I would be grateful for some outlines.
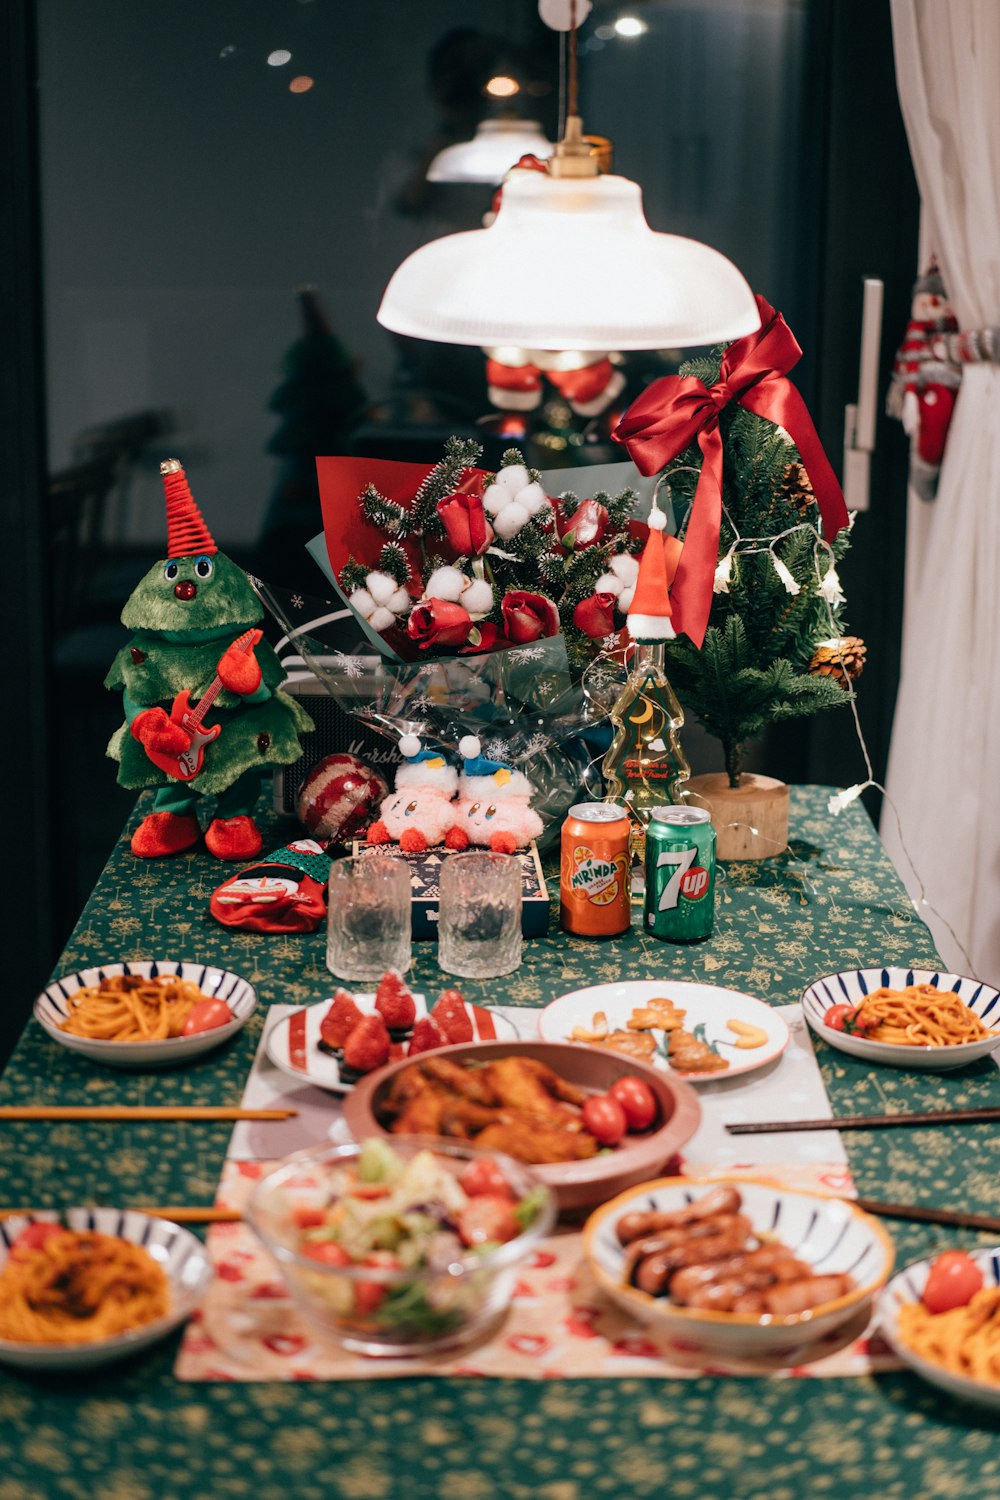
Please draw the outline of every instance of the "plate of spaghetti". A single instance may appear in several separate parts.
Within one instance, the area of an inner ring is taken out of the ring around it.
[[[187,1319],[198,1305],[213,1275],[210,1258],[201,1242],[185,1228],[131,1209],[79,1208],[63,1212],[8,1217],[0,1223],[0,1362],[32,1369],[66,1370],[92,1368],[127,1356],[159,1340]]]
[[[802,1012],[813,1031],[837,1049],[875,1063],[923,1071],[947,1071],[987,1056],[1000,1045],[1000,992],[978,980],[941,971],[894,968],[873,968],[842,972],[817,979],[802,993]]]
[[[882,1333],[897,1355],[921,1377],[958,1398],[1000,1409],[1000,1246],[973,1249],[961,1255],[950,1252],[912,1264],[892,1278],[881,1295],[877,1313]],[[929,1299],[934,1307],[950,1303],[933,1312],[924,1301],[940,1263],[951,1258],[968,1262],[978,1269],[979,1275],[959,1294],[965,1301],[947,1296]]]
[[[224,969],[193,962],[168,960],[135,960],[110,963],[63,976],[53,981],[35,1001],[34,1018],[57,1043],[113,1067],[146,1069],[184,1061],[219,1045],[239,1031],[257,1006],[256,990],[243,978]]]

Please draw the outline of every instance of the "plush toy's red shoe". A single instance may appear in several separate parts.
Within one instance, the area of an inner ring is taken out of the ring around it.
[[[161,858],[182,852],[196,845],[201,837],[201,829],[197,818],[192,814],[180,815],[165,811],[149,814],[136,829],[131,840],[131,851],[139,858]]]
[[[241,815],[227,819],[214,819],[205,833],[205,843],[211,853],[218,859],[231,860],[252,858],[259,853],[262,847],[262,836],[250,816]]]

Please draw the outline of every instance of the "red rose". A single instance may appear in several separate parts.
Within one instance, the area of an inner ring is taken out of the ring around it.
[[[486,516],[481,495],[460,493],[446,497],[437,504],[437,512],[444,526],[449,541],[458,554],[478,556],[485,552],[494,540],[495,533]]]
[[[573,515],[563,522],[560,534],[564,546],[579,551],[598,543],[603,539],[610,522],[608,511],[604,505],[593,499],[589,499],[582,502]]]
[[[597,639],[613,633],[615,629],[614,618],[615,596],[609,593],[602,592],[593,594],[579,602],[574,609],[573,618],[574,625],[591,637]]]
[[[410,613],[407,626],[407,632],[411,639],[417,641],[422,649],[435,645],[443,646],[464,644],[473,628],[473,622],[468,612],[460,605],[454,602],[438,599],[431,599],[416,603]]]
[[[558,611],[553,602],[540,594],[522,591],[509,591],[500,603],[506,634],[514,644],[521,644],[557,634],[560,627]]]

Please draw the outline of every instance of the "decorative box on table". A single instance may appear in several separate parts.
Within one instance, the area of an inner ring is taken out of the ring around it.
[[[448,850],[440,846],[421,853],[406,853],[394,844],[371,846],[354,841],[353,854],[375,857],[387,856],[404,860],[410,866],[412,887],[412,935],[414,940],[433,939],[437,934],[440,866],[450,855]],[[544,936],[548,930],[549,896],[536,845],[533,841],[527,848],[512,856],[520,861],[522,873],[522,935],[527,938]]]

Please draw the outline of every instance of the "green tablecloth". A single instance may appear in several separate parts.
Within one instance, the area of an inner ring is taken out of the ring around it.
[[[424,1379],[319,1385],[180,1385],[172,1379],[176,1338],[130,1363],[83,1379],[0,1375],[0,1500],[185,1500],[194,1495],[302,1500],[583,1500],[587,1497],[694,1500],[801,1500],[815,1496],[996,1499],[1000,1492],[1000,1417],[967,1409],[904,1373],[852,1380],[603,1380],[535,1382]],[[822,788],[793,789],[791,851],[769,862],[724,867],[718,888],[716,932],[708,943],[684,949],[661,944],[639,931],[601,945],[567,937],[557,929],[526,946],[523,968],[506,980],[461,984],[470,1000],[540,1005],[566,990],[623,976],[702,979],[748,990],[776,1004],[793,1002],[813,976],[843,968],[878,964],[935,965],[934,950],[859,803],[832,819]],[[262,1004],[318,1000],[331,991],[321,936],[283,937],[230,932],[211,921],[206,902],[225,869],[203,854],[145,866],[133,860],[123,837],[80,919],[57,972],[119,957],[190,957],[235,969],[255,982]],[[0,1200],[5,1205],[210,1203],[229,1136],[225,1124],[44,1125],[4,1124]],[[227,1048],[179,1072],[134,1075],[102,1070],[61,1050],[31,1024],[0,1082],[0,1102],[237,1103],[261,1027],[261,1012]],[[998,1211],[1000,1138],[992,1126],[851,1134],[844,1137],[859,1192],[874,1197]],[[1000,1070],[987,1062],[948,1076],[874,1069],[817,1045],[835,1112],[1000,1104]],[[976,1243],[977,1236],[892,1222],[901,1264],[947,1243]],[[414,981],[427,992],[451,983],[435,965],[433,943],[415,947]],[[276,823],[267,830],[277,845],[290,829]]]

